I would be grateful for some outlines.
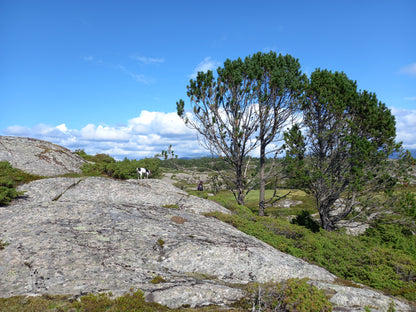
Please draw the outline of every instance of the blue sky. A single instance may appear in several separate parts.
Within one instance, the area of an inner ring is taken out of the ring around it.
[[[375,92],[378,98],[388,106],[396,117],[399,141],[403,141],[407,148],[416,148],[416,1],[408,0],[269,1],[221,0],[166,1],[60,0],[0,0],[0,135],[27,136],[51,141],[74,150],[80,148],[91,154],[106,153],[120,159],[150,157],[171,145],[179,157],[202,155],[206,153],[198,144],[196,137],[176,115],[176,101],[182,98],[187,102],[186,87],[189,81],[198,70],[216,69],[227,59],[243,58],[254,53],[274,51],[298,58],[305,73],[309,74],[318,68],[345,72],[349,78],[357,81],[359,88]]]

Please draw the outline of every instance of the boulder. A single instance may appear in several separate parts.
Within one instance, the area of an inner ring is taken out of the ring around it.
[[[35,175],[50,177],[73,173],[81,173],[80,167],[86,162],[81,157],[67,149],[49,142],[30,138],[20,137],[0,136],[0,161],[7,161],[14,167]]]

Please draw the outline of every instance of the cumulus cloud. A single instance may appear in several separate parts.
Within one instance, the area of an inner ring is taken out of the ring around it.
[[[142,111],[139,117],[134,118],[129,120],[128,123],[132,130],[136,134],[143,134],[151,132],[154,133],[158,133],[165,137],[187,136],[191,135],[193,137],[195,136],[193,132],[191,132],[189,128],[187,128],[182,120],[178,117],[177,113],[168,113],[156,112]]]
[[[209,70],[215,71],[220,64],[219,62],[211,59],[211,57],[206,57],[202,62],[198,64],[194,71],[190,76],[189,74],[189,78],[195,79],[197,76],[198,72],[206,72]]]
[[[416,63],[411,63],[401,68],[400,71],[401,74],[406,74],[412,76],[416,76]]]
[[[172,145],[176,155],[180,157],[191,157],[207,155],[207,151],[201,148],[197,140],[196,133],[185,126],[184,122],[178,117],[176,113],[170,113],[142,111],[139,116],[133,118],[127,121],[127,125],[115,126],[88,124],[80,129],[71,129],[64,123],[56,126],[50,125],[40,124],[32,128],[16,125],[5,128],[4,135],[21,136],[36,138],[49,141],[66,147],[72,150],[83,149],[89,154],[93,155],[99,153],[109,154],[117,159],[129,158],[134,159],[138,159],[146,157],[151,157]]]
[[[416,110],[412,110],[397,108],[392,108],[391,110],[393,115],[396,117],[397,140],[402,141],[405,148],[410,149],[416,149],[416,135],[415,137],[416,129]]]
[[[142,111],[139,116],[131,118],[124,125],[116,126],[88,124],[80,129],[72,129],[64,123],[57,125],[50,125],[40,124],[31,128],[18,125],[11,126],[5,129],[2,134],[6,135],[30,137],[49,141],[68,148],[72,150],[81,149],[92,155],[99,153],[104,153],[121,160],[126,157],[132,159],[140,159],[146,157],[151,157],[172,145],[175,154],[181,157],[196,157],[210,154],[199,145],[196,132],[188,128],[175,112],[168,113],[160,112]],[[391,110],[396,119],[397,140],[403,142],[405,149],[416,149],[416,110],[393,108]],[[258,155],[257,150],[252,153]]]
[[[96,126],[93,124],[89,124],[81,129],[79,133],[82,138],[87,140],[96,141],[128,141],[130,136],[129,133],[129,129],[121,128],[117,128],[100,125]]]

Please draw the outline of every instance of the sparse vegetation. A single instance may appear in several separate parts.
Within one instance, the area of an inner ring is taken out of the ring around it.
[[[406,226],[395,223],[388,224],[386,219],[375,224],[363,234],[358,236],[346,235],[342,229],[334,232],[329,232],[321,229],[317,232],[313,232],[304,226],[292,224],[284,217],[259,217],[247,207],[236,205],[231,194],[223,192],[213,198],[235,213],[229,215],[214,213],[208,214],[232,225],[244,232],[261,240],[281,251],[306,260],[311,263],[319,265],[341,278],[364,284],[392,295],[401,296],[409,300],[416,300],[416,241],[414,235]]]
[[[166,204],[161,207],[172,209],[179,209],[179,206],[176,204]]]
[[[1,240],[0,238],[0,250],[4,249],[6,245],[7,247],[8,243],[7,242],[3,242],[2,238]]]
[[[58,311],[65,312],[113,312],[117,311],[130,312],[140,311],[144,312],[177,311],[185,312],[212,311],[210,312],[229,311],[237,312],[250,311],[254,307],[259,311],[263,312],[270,311],[279,311],[283,312],[290,311],[332,311],[331,305],[322,291],[311,285],[309,285],[305,279],[291,279],[282,283],[274,283],[260,284],[256,283],[245,286],[246,296],[232,307],[228,308],[212,306],[197,308],[182,307],[177,309],[170,309],[159,304],[145,301],[144,294],[141,290],[134,291],[133,289],[128,293],[119,297],[115,297],[111,293],[91,294],[81,297],[77,301],[69,296],[55,295],[57,296],[45,295],[34,297],[29,297],[17,296],[10,298],[0,298],[0,312],[54,312]],[[151,282],[155,284],[166,282],[162,276],[156,276]]]
[[[126,158],[121,161],[117,161],[109,155],[103,154],[98,154],[94,156],[88,155],[82,150],[78,150],[75,152],[89,162],[84,164],[82,168],[83,175],[90,176],[107,176],[118,179],[137,179],[137,175],[136,168],[143,167],[149,169],[152,173],[151,177],[156,179],[159,175],[160,158],[147,158],[139,160],[132,159],[132,160]]]
[[[0,298],[0,312],[42,312],[47,311],[76,312],[110,312],[123,311],[127,312],[140,311],[146,312],[157,311],[170,311],[170,309],[156,303],[149,303],[145,301],[143,292],[139,290],[135,291],[131,290],[130,292],[120,297],[114,297],[111,293],[97,294],[91,294],[81,297],[77,300],[72,299],[68,296],[54,296],[46,295],[35,297],[26,297],[18,296],[10,298]]]
[[[157,244],[160,248],[164,248],[163,247],[165,243],[163,239],[158,239]]]
[[[307,283],[307,279],[290,279],[281,283],[273,282],[262,284],[255,283],[248,286],[247,289],[248,296],[242,301],[246,303],[247,311],[302,311],[306,312],[319,311],[332,311],[332,305],[325,296],[324,292],[313,286]]]
[[[156,284],[163,283],[167,281],[161,276],[159,275],[155,276],[151,281],[151,283]]]
[[[0,206],[6,205],[23,193],[18,192],[15,188],[19,185],[25,183],[41,178],[41,177],[34,175],[29,174],[22,171],[18,169],[12,167],[9,162],[5,161],[0,161]]]

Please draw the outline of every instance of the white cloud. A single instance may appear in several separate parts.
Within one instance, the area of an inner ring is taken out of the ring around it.
[[[148,65],[149,64],[156,64],[163,63],[166,61],[162,58],[157,58],[141,56],[132,56],[131,58],[134,60],[140,61],[140,62]]]
[[[194,71],[190,76],[189,74],[189,78],[195,79],[197,76],[198,72],[206,72],[209,70],[215,71],[220,64],[218,61],[212,60],[211,61],[211,57],[206,57],[202,62],[198,64]]]
[[[406,74],[412,76],[416,76],[416,63],[411,63],[401,68],[399,72],[402,74]]]
[[[84,139],[96,141],[129,141],[129,130],[124,128],[117,128],[99,125],[98,127],[93,124],[89,124],[81,129],[80,132],[81,137]]]
[[[83,149],[89,154],[94,155],[98,153],[103,153],[111,155],[117,159],[130,158],[134,158],[138,159],[146,157],[151,157],[172,145],[176,155],[179,157],[189,157],[207,155],[208,152],[200,147],[195,132],[185,126],[184,122],[179,117],[176,113],[169,113],[142,111],[139,116],[128,120],[126,125],[120,126],[115,126],[88,124],[80,129],[69,129],[65,123],[55,126],[40,124],[32,128],[17,125],[8,127],[4,132],[3,135],[22,136],[36,138],[52,142],[59,145],[66,147],[72,150]]]
[[[414,97],[405,97],[404,100],[411,101],[416,101],[416,96],[412,96]]]
[[[199,145],[196,132],[186,127],[183,121],[173,112],[168,113],[160,112],[142,111],[139,116],[129,119],[125,125],[119,126],[98,125],[90,124],[86,125],[80,129],[71,129],[64,123],[55,126],[40,124],[32,128],[16,125],[8,127],[2,134],[6,135],[32,137],[52,142],[66,147],[72,150],[83,149],[89,154],[93,155],[99,153],[109,154],[117,159],[151,157],[172,145],[175,154],[181,157],[192,157],[210,154]],[[416,149],[416,110],[412,110],[396,108],[391,108],[392,114],[396,117],[397,141],[402,141],[406,149]],[[254,156],[258,151],[253,151]]]
[[[68,132],[68,130],[65,123],[62,124],[55,127],[62,132]]]
[[[190,135],[195,135],[190,130],[179,117],[176,113],[151,112],[147,111],[142,111],[139,117],[134,118],[130,119],[128,123],[134,133],[139,134],[145,134],[150,132],[154,133],[158,133],[164,136],[170,137],[179,135],[183,136]]]
[[[410,149],[416,149],[416,110],[412,110],[397,108],[392,108],[391,110],[393,115],[396,117],[396,125],[397,141],[402,141],[405,148]]]

